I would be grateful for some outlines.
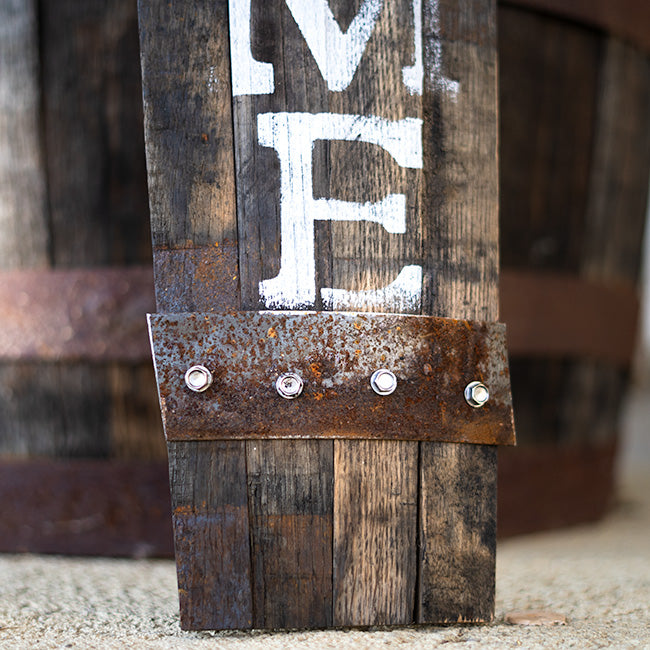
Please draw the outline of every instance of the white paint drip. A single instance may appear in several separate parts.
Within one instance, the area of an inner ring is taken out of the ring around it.
[[[382,8],[383,0],[366,0],[344,34],[340,28],[326,0],[285,0],[305,39],[322,75],[331,91],[343,91],[348,87],[353,78]]]
[[[372,221],[381,225],[390,232],[405,233],[406,200],[403,194],[392,194],[377,203],[358,203],[327,199],[313,199],[312,151],[315,140],[360,141],[378,145],[387,151],[401,167],[422,168],[422,119],[406,118],[399,121],[390,121],[373,116],[342,115],[327,113],[316,114],[283,112],[258,114],[258,140],[262,146],[275,148],[279,156],[281,171],[281,267],[278,276],[259,283],[260,295],[267,308],[302,309],[313,307],[316,297],[315,268],[314,220]]]
[[[426,6],[433,35],[433,38],[428,38],[424,45],[424,57],[427,65],[430,82],[435,89],[446,93],[455,101],[460,88],[459,82],[448,78],[443,73],[439,10],[439,0],[426,0]]]
[[[270,94],[274,93],[274,70],[272,64],[257,61],[253,58],[251,50],[251,30],[250,26],[251,10],[251,0],[229,0],[229,24],[232,76],[232,96]]]
[[[422,0],[413,0],[414,40],[414,65],[402,68],[402,72],[403,82],[411,94],[415,94],[422,95],[423,89],[423,80],[424,72],[422,56]]]
[[[394,281],[385,287],[373,290],[351,291],[340,289],[324,288],[320,291],[324,309],[332,311],[345,311],[363,310],[369,307],[380,307],[384,310],[405,313],[419,313],[421,309],[422,277],[422,267],[418,265],[410,265],[404,267]]]

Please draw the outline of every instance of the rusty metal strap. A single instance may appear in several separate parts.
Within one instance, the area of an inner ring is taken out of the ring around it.
[[[514,444],[514,429],[504,325],[419,316],[333,312],[235,312],[219,314],[151,314],[148,318],[165,432],[168,440],[276,438],[343,438],[440,441],[485,444]],[[292,372],[303,384],[302,393],[294,399],[284,399],[277,387],[278,378]],[[370,379],[380,368],[392,372],[396,379],[396,388],[391,394],[377,394]],[[468,403],[466,387],[472,382],[482,382],[490,395],[481,407]],[[186,375],[193,366],[202,366],[196,377]],[[209,380],[201,384],[201,373],[209,373]]]
[[[0,273],[0,361],[143,361],[150,353],[145,324],[145,316],[154,306],[153,273],[151,267],[5,271]]]
[[[511,357],[549,357],[588,358],[624,366],[630,365],[634,351],[639,309],[638,293],[632,285],[609,285],[593,282],[569,274],[530,272],[503,270],[500,279],[500,316],[508,325],[508,349]]]

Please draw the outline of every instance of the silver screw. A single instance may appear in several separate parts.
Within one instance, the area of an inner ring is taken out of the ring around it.
[[[212,373],[203,365],[196,365],[189,368],[185,374],[185,383],[189,389],[195,392],[202,392],[208,389],[212,383],[213,379]]]
[[[397,386],[397,379],[394,373],[386,369],[380,369],[375,371],[371,377],[370,382],[372,388],[378,395],[388,395],[394,392]]]
[[[482,407],[489,399],[489,392],[487,387],[482,383],[478,381],[471,381],[466,387],[464,391],[465,399],[469,405],[475,408]]]
[[[276,381],[276,389],[279,395],[286,399],[296,399],[302,392],[304,384],[300,376],[294,373],[285,373],[280,375]]]

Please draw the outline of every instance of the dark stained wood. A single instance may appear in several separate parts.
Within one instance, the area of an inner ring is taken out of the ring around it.
[[[276,93],[272,95],[234,98],[234,111],[242,296],[244,308],[259,308],[258,282],[278,274],[280,249],[279,204],[280,175],[275,151],[259,147],[254,126],[258,112],[298,111],[372,115],[394,120],[420,113],[420,98],[410,96],[401,81],[401,67],[409,64],[413,38],[410,12],[406,2],[386,3],[351,85],[342,93],[330,93],[305,42],[283,1],[253,5],[252,30],[260,56],[274,64]],[[369,448],[338,441],[324,447],[323,455],[337,448],[338,465],[324,463],[323,472],[333,466],[336,490],[362,495],[364,501],[336,501],[333,521],[330,507],[328,526],[334,527],[335,625],[365,625],[379,623],[409,623],[412,619],[415,575],[402,569],[413,565],[416,500],[396,500],[382,474],[388,466],[397,474],[410,476],[417,462],[417,444],[382,444],[383,459],[372,453],[355,458],[354,452]],[[364,143],[320,142],[313,147],[313,196],[351,201],[377,201],[390,191],[407,193],[409,229],[407,235],[391,235],[375,224],[317,223],[315,229],[317,285],[359,290],[389,284],[419,245],[417,230],[418,171],[400,168],[385,152]],[[267,556],[277,544],[276,537],[285,537],[294,554],[311,553],[310,547],[324,543],[318,527],[300,539],[291,538],[291,527],[260,535],[260,545],[270,547],[267,551],[254,549],[254,555]],[[359,10],[360,3],[330,2],[330,8],[344,30]],[[284,455],[294,448],[281,441],[266,446],[276,454],[275,468],[285,467]],[[352,563],[345,548],[373,548],[372,553],[355,553]],[[324,574],[314,582],[324,584],[331,579],[332,567],[322,567]],[[394,306],[382,302],[373,308],[389,312]],[[294,478],[288,473],[284,479],[289,485]],[[290,513],[295,506],[284,504]]]
[[[645,50],[650,52],[650,5],[644,0],[619,0],[615,2],[611,0],[500,0],[500,4],[524,7],[533,11],[546,12],[608,32]]]
[[[169,443],[170,481],[172,488],[172,510],[181,617],[181,628],[186,629],[221,629],[250,627],[252,622],[252,603],[250,587],[250,550],[248,544],[248,510],[245,480],[230,480],[236,477],[246,477],[245,459],[239,442],[204,441],[191,443]]]
[[[490,621],[494,614],[496,535],[496,447],[481,447],[422,443],[420,508],[421,512],[421,559],[418,604],[419,622],[435,621],[441,623]]]
[[[500,115],[501,259],[503,268],[533,268],[576,273],[580,264],[585,207],[587,202],[601,43],[597,33],[523,10],[502,7],[499,11],[499,67]]]
[[[332,506],[333,502],[332,467],[332,442],[306,441],[260,441],[247,441],[247,470],[248,474],[254,594],[253,626],[258,628],[327,627],[332,625]]]
[[[240,307],[238,293],[212,292],[225,267],[236,287],[238,273],[232,249],[236,236],[227,6],[226,0],[178,5],[140,0],[139,10],[146,139],[157,303],[158,311],[220,310]],[[186,629],[210,629],[251,627],[253,614],[245,446],[243,442],[188,442],[168,444],[182,626]]]
[[[460,81],[457,98],[425,88],[425,132],[431,135],[425,140],[425,161],[432,160],[425,168],[424,203],[433,214],[424,227],[425,289],[424,311],[435,315],[492,321],[498,318],[498,228],[496,40],[496,3],[475,1],[442,5],[440,19],[443,55],[450,78]],[[495,538],[496,532],[496,452],[494,448],[420,443],[419,567],[416,622],[490,621],[494,615]]]
[[[531,2],[506,3],[535,6],[580,20],[581,25],[503,5],[499,12],[500,109],[501,113],[501,245],[504,268],[511,274],[539,270],[574,274],[573,283],[613,287],[633,287],[637,284],[650,169],[650,62],[648,54],[588,26],[597,25],[622,34],[610,19],[632,20],[641,27],[648,3],[629,3]],[[500,487],[500,498],[508,505],[535,491],[537,519],[522,511],[516,520],[516,506],[502,509],[505,530],[531,530],[555,524],[583,521],[586,513],[603,513],[612,494],[611,458],[604,464],[599,449],[615,447],[622,401],[630,377],[623,358],[613,362],[593,353],[581,361],[565,351],[560,357],[532,358],[529,350],[511,357],[512,390],[520,449],[507,456],[512,464],[519,458],[522,475],[531,481],[515,488],[512,480]],[[598,308],[611,322],[610,350],[616,350],[613,332],[630,321],[611,299]],[[591,476],[589,496],[573,489],[571,475],[560,480],[559,467],[566,467],[573,462],[576,475]],[[557,464],[536,462],[536,454],[549,459],[553,448],[558,456]],[[549,487],[542,491],[533,488],[545,470]],[[559,502],[568,506],[552,516]],[[565,448],[576,451],[565,461]],[[565,486],[567,497],[558,497]]]

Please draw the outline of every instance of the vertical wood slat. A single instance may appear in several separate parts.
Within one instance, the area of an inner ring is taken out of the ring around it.
[[[205,311],[239,308],[236,250],[236,227],[227,8],[226,0],[174,4],[140,0],[139,8],[146,138],[157,304],[160,312]],[[194,442],[168,443],[179,591],[181,600],[181,625],[186,629],[246,628],[252,626],[252,606],[245,442]]]
[[[440,32],[447,74],[460,83],[455,97],[425,88],[425,132],[434,136],[425,140],[425,206],[438,206],[431,221],[424,221],[424,254],[429,261],[425,266],[425,288],[429,280],[424,306],[425,312],[448,317],[493,321],[498,320],[498,212],[496,42],[496,5],[495,1],[469,0],[459,3],[443,2],[440,11]],[[496,531],[496,450],[491,447],[420,443],[419,573],[416,621],[420,623],[490,621],[494,614]]]
[[[270,628],[328,626],[332,621],[332,501],[333,443],[329,441],[258,441],[246,444],[252,532],[251,543],[254,608],[254,625]],[[264,59],[274,61],[275,85],[283,90],[273,95],[238,96],[233,99],[233,111],[242,305],[244,309],[260,309],[258,285],[261,280],[275,276],[279,268],[272,268],[279,258],[279,226],[280,184],[276,152],[257,143],[257,114],[266,112],[323,110],[326,97],[323,81],[313,74],[311,56],[283,0],[251,4],[251,32]],[[315,461],[321,466],[317,472],[298,469],[301,459],[310,468]]]

